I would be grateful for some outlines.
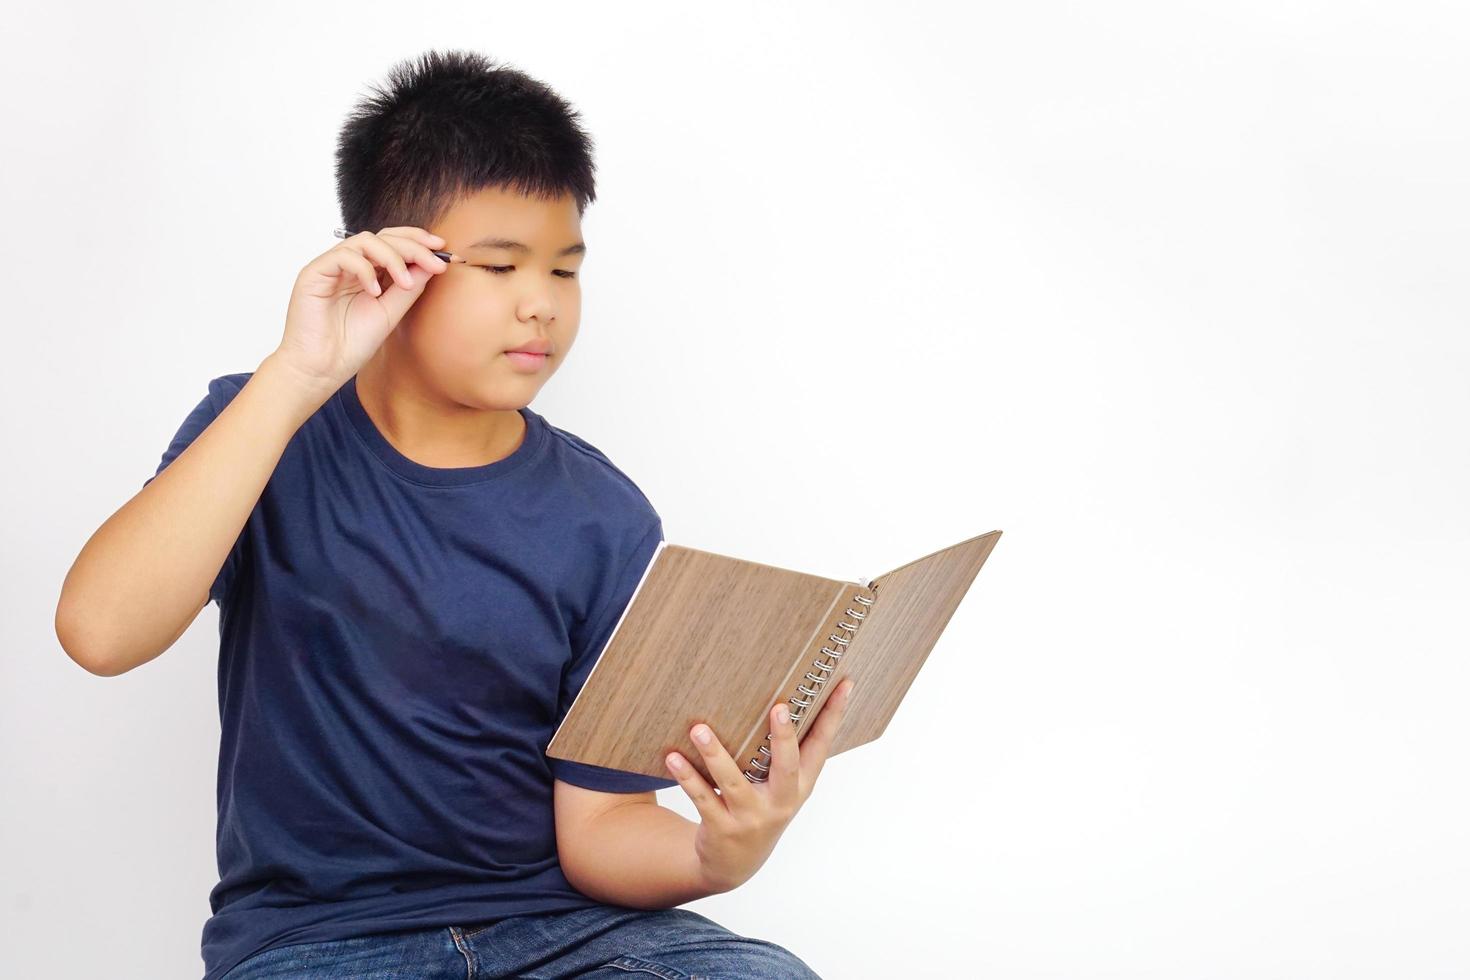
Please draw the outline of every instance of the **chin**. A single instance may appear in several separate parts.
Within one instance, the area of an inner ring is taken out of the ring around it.
[[[470,389],[477,407],[489,410],[516,410],[528,406],[541,389],[540,381],[530,385],[523,380],[519,384],[513,380],[507,384],[502,378],[483,382],[480,386]]]

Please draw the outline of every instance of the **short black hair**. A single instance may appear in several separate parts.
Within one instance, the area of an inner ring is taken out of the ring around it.
[[[352,232],[377,231],[390,226],[431,227],[458,199],[493,185],[549,200],[571,193],[581,216],[595,197],[592,140],[578,124],[579,114],[547,85],[475,51],[455,50],[425,52],[391,67],[386,86],[377,86],[352,109],[339,134],[336,156],[336,180],[343,227]]]

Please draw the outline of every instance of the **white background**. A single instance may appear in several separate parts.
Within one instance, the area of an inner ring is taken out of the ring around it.
[[[1470,232],[1470,21],[1462,4],[1270,2],[1226,4],[326,4],[30,5],[7,14],[4,47],[4,446],[0,707],[0,971],[9,976],[195,977],[214,866],[217,606],[158,659],[115,679],[88,675],[59,648],[52,620],[63,576],[92,531],[138,490],[211,376],[254,369],[280,340],[287,293],[300,265],[335,243],[334,138],[351,103],[395,62],[431,47],[472,47],[544,79],[574,104],[597,143],[598,199],[585,218],[584,317],[576,350],[532,407],[610,454],[662,511],[668,540],[834,577],[870,576],[992,528],[1005,533],[881,741],[834,758],[767,865],[742,888],[689,906],[737,931],[785,944],[825,977],[1297,978],[1470,977],[1470,791],[1466,784],[1470,469],[1466,262]],[[695,817],[681,789],[659,801]]]

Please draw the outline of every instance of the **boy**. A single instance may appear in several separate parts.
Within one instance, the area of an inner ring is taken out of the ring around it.
[[[800,747],[779,708],[772,712],[772,776],[750,784],[717,740],[700,746],[719,791],[671,754],[669,780],[546,758],[543,751],[594,664],[663,534],[659,516],[637,486],[597,449],[526,407],[570,352],[580,317],[581,214],[594,197],[590,143],[569,106],[543,84],[473,53],[450,51],[394,67],[388,88],[359,104],[338,138],[337,177],[343,218],[353,235],[305,264],[292,288],[282,343],[252,372],[215,377],[142,489],[89,539],[63,585],[55,626],[66,653],[95,675],[116,676],[166,651],[211,599],[220,606],[218,828],[219,873],[201,943],[207,980],[278,976],[609,977],[640,971],[667,977],[816,977],[800,959],[778,945],[737,935],[678,904],[736,887],[755,873],[811,790],[847,702],[839,688]],[[702,815],[698,825],[656,804],[655,789],[682,786]]]

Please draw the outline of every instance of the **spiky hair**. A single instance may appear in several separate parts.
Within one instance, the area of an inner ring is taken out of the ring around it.
[[[336,156],[336,183],[344,227],[355,232],[404,225],[428,228],[443,216],[457,199],[494,185],[546,200],[572,194],[580,216],[595,198],[593,142],[578,124],[579,114],[547,85],[474,51],[428,51],[392,66],[385,85],[375,86],[354,107],[339,133]]]

